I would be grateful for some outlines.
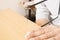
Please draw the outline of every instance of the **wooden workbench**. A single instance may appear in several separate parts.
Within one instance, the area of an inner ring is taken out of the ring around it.
[[[24,37],[27,32],[32,30],[40,28],[37,26],[39,25],[37,25],[29,20],[25,18],[25,17],[14,11],[10,9],[5,9],[7,10],[0,10],[0,40],[24,40]]]

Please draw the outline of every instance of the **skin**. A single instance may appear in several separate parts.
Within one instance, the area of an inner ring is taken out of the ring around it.
[[[44,27],[39,28],[41,29],[35,30],[34,30],[26,34],[25,39],[28,40],[60,40],[60,27],[59,27],[55,25],[48,25]],[[36,21],[36,25],[37,24],[40,26],[46,23],[47,22],[49,21],[46,19],[40,19]],[[21,2],[20,4],[24,5],[24,8],[26,8],[30,5],[26,5],[25,2]]]
[[[22,2],[21,0],[19,4],[25,9],[26,9],[30,6],[34,4],[34,1],[33,0],[29,2],[27,2],[24,0]],[[35,6],[30,7],[34,10],[35,10]],[[28,3],[29,3],[29,4],[28,5]]]
[[[45,23],[49,22],[49,20],[45,18],[41,19],[40,19],[36,21],[36,25],[37,24],[40,26],[44,25]]]
[[[25,37],[26,40],[60,40],[60,28],[54,25],[48,25],[46,26],[41,28],[37,30],[35,30],[31,32],[27,33],[27,35]]]

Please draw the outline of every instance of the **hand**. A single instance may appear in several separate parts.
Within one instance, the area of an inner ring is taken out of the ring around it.
[[[27,9],[28,5],[25,1],[20,1],[19,5],[25,9]]]
[[[52,25],[48,25],[45,27],[43,27],[37,30],[35,30],[31,32],[27,33],[27,35],[25,37],[26,40],[60,40],[60,28],[56,26]]]
[[[29,5],[28,2],[25,2],[24,6],[26,9]]]

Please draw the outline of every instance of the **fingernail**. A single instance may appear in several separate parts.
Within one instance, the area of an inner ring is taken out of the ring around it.
[[[28,37],[31,33],[32,32],[28,32],[25,36],[25,38],[29,38]]]
[[[32,40],[36,40],[33,38],[29,39]]]

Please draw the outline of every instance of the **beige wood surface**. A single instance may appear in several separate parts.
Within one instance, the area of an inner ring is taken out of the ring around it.
[[[38,25],[37,25],[34,23],[30,21],[21,15],[14,11],[10,9],[5,9],[7,10],[0,10],[0,40],[25,40],[24,37],[27,32],[33,30],[34,29],[38,29],[39,28]]]

